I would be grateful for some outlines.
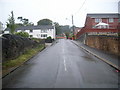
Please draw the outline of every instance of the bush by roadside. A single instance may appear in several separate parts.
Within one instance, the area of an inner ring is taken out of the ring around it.
[[[45,39],[33,38],[29,38],[35,42],[39,43],[40,44],[45,44]]]
[[[24,53],[26,50],[36,47],[36,46],[40,44],[35,41],[28,38],[20,37],[22,36],[8,34],[4,34],[2,37],[2,62],[7,62],[5,61],[11,60],[16,58],[20,55]]]
[[[46,41],[44,42],[49,43],[51,43],[55,40],[50,37],[46,37],[48,38],[44,40]]]
[[[26,61],[30,59],[32,57],[37,53],[43,49],[45,48],[45,40],[33,38],[28,38],[17,35],[5,34],[4,35],[3,34],[1,38],[2,42],[2,62],[3,76],[7,73],[8,73],[12,70],[13,70],[17,67],[18,67]]]
[[[4,62],[3,61],[2,68],[2,75],[4,76],[9,73],[13,70],[18,67],[31,58],[35,55],[40,51],[44,49],[44,45],[42,44],[40,45],[36,46],[38,47],[32,48],[28,50],[23,54],[18,57],[18,58]]]
[[[16,32],[15,35],[17,35],[28,38],[29,36],[30,35],[26,32]]]

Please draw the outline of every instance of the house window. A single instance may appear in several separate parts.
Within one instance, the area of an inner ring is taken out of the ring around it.
[[[118,19],[118,22],[120,22],[120,19]]]
[[[114,19],[113,18],[109,18],[109,22],[114,22]]]
[[[34,32],[32,31],[34,30],[30,30],[30,33]]]
[[[47,30],[41,30],[41,33],[47,33]]]
[[[47,34],[41,34],[41,37],[47,37]]]
[[[97,18],[95,18],[95,22],[97,23],[101,21],[101,19]]]
[[[37,37],[40,37],[40,34],[37,34]]]

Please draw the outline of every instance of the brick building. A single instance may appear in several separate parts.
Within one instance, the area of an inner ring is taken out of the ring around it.
[[[87,14],[86,18],[85,25],[77,34],[76,37],[77,39],[81,37],[81,35],[85,34],[86,33],[89,35],[118,35],[118,33],[120,30],[120,20],[119,18],[120,14],[116,13],[100,13],[98,14]]]
[[[120,47],[120,38],[118,33],[120,32],[120,20],[119,18],[120,14],[116,13],[101,13],[99,14],[87,14],[85,25],[77,34],[76,36],[77,40],[78,40],[83,43],[91,47],[106,51],[107,52],[114,54],[119,55]],[[96,27],[98,26],[102,25],[101,26],[103,27]]]
[[[107,25],[108,23],[108,27],[105,28],[115,29],[118,28],[119,18],[119,14],[117,13],[101,13],[99,14],[87,14],[85,25],[86,28],[96,28],[98,27],[94,27],[101,22],[102,22],[102,23]]]

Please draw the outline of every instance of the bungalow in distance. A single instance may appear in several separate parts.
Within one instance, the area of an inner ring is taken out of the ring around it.
[[[55,40],[56,36],[55,26],[51,25],[39,25],[37,26],[24,26],[17,28],[16,28],[15,32],[21,32],[21,31],[26,32],[31,36],[29,37],[38,38],[45,39],[50,36],[53,40],[54,38]],[[10,29],[8,28],[4,31],[4,35],[5,34],[9,33]]]

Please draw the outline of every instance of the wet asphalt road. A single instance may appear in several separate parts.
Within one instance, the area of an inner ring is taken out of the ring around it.
[[[3,88],[118,88],[118,74],[115,70],[115,69],[110,66],[102,61],[91,55],[75,45],[69,40],[61,39],[63,40],[58,40],[57,43],[53,44],[53,45],[47,48],[41,52],[29,61],[24,64],[26,65],[24,65],[3,79]]]

